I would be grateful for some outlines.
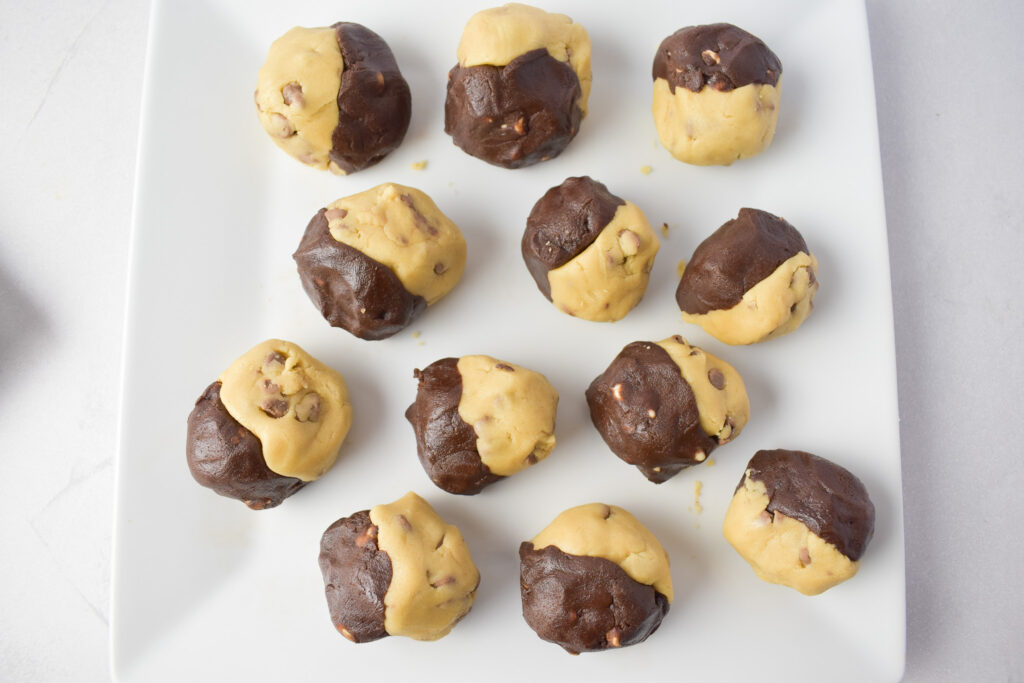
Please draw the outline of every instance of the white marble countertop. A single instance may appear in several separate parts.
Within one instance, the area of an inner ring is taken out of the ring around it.
[[[1024,128],[1019,123],[1024,94],[1017,81],[1022,77],[1024,5],[1007,0],[976,3],[868,0],[893,277],[906,521],[908,612],[907,681],[1024,681],[1024,546],[1019,539],[1019,520],[1024,518],[1024,466],[1019,462],[1024,421],[1014,416],[1024,382],[1024,280],[1016,263],[1024,252]],[[0,681],[108,681],[109,581],[118,395],[132,194],[148,16],[148,5],[134,0],[0,3],[0,91],[6,94],[0,172],[0,428],[5,453],[0,459]]]

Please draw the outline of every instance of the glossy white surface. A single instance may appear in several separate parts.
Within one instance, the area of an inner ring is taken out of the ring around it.
[[[906,519],[908,622],[907,681],[1016,680],[1024,674],[1021,648],[1024,546],[1003,540],[1015,537],[1023,509],[1018,455],[1024,425],[1016,416],[1022,373],[1024,319],[1016,261],[1024,250],[1022,173],[1014,150],[1024,148],[1018,117],[1024,94],[1006,85],[1017,78],[1024,48],[1015,33],[1024,20],[1024,6],[1006,2],[885,2],[867,1],[874,57],[895,303]],[[0,84],[6,94],[0,170],[0,337],[7,359],[0,367],[0,434],[6,453],[0,460],[0,681],[108,681],[108,580],[119,362],[132,190],[148,6],[131,0],[1,4]],[[963,49],[999,45],[995,59],[963,59]]]
[[[887,251],[866,25],[859,3],[792,2],[774,10],[742,0],[684,14],[667,1],[626,19],[574,2],[561,7],[586,26],[596,46],[590,116],[567,151],[553,161],[513,173],[467,157],[442,132],[444,81],[462,25],[476,3],[445,3],[442,8],[381,2],[353,10],[349,19],[366,24],[388,40],[413,90],[414,118],[404,145],[378,166],[342,179],[292,162],[266,139],[252,110],[251,85],[267,44],[292,24],[321,25],[331,18],[330,2],[295,8],[264,4],[170,2],[156,3],[142,127],[128,321],[113,582],[113,661],[118,680],[146,682],[194,678],[325,678],[336,672],[393,679],[414,665],[426,680],[445,680],[449,671],[494,666],[494,642],[517,655],[500,656],[492,680],[521,680],[536,671],[620,681],[645,662],[684,655],[691,675],[813,681],[831,663],[842,661],[841,680],[897,680],[903,667],[905,605],[895,369]],[[275,510],[257,513],[195,485],[184,466],[183,418],[205,385],[252,343],[273,336],[294,340],[348,377],[355,424],[333,471]],[[414,185],[428,192],[466,234],[470,260],[461,284],[408,330],[385,342],[365,342],[327,326],[302,292],[291,255],[310,216],[328,202],[385,181]],[[483,575],[476,607],[448,637],[430,645],[393,637],[361,648],[346,642],[330,627],[315,559],[320,533],[337,518],[399,497],[411,488],[427,498],[465,534]],[[623,505],[652,528],[672,557],[677,600],[658,633],[641,646],[577,659],[538,639],[520,618],[517,548],[563,509],[593,500]],[[753,419],[739,439],[713,453],[717,466],[694,468],[658,488],[611,454],[589,422],[582,391],[626,342],[682,334],[734,364],[746,379]],[[842,463],[864,480],[878,508],[875,537],[856,579],[814,600],[761,582],[723,540],[719,526],[733,489],[754,450],[781,446],[810,450]],[[475,497],[456,497],[434,489],[417,462],[412,433],[402,414],[416,393],[411,371],[441,357],[484,352],[543,372],[561,392],[556,449],[547,460]],[[727,19],[762,36],[785,60],[781,124],[770,152],[726,169],[681,165],[656,146],[650,111],[650,61],[667,25]],[[523,225],[534,200],[566,176],[590,174],[642,208],[654,224],[670,223],[645,301],[623,321],[609,326],[561,315],[539,295],[518,254]],[[753,348],[725,348],[681,321],[674,300],[677,262],[743,205],[782,214],[801,230],[819,260],[821,287],[814,316],[794,335]],[[690,510],[696,481],[703,482],[702,514]],[[767,624],[788,638],[764,638]],[[425,172],[409,168],[425,158]]]

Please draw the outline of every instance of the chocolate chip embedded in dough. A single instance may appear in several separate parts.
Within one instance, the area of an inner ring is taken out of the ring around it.
[[[290,83],[282,88],[282,96],[283,100],[286,105],[293,105],[301,108],[305,106],[305,101],[303,97],[303,91],[301,85],[298,83]]]
[[[707,373],[709,381],[716,389],[724,389],[725,385],[725,377],[721,370],[717,368],[711,368]]]
[[[321,397],[315,392],[310,392],[300,399],[295,408],[295,419],[301,422],[318,422],[321,409]]]

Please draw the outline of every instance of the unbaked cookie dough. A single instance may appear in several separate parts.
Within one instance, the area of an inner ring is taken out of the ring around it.
[[[519,552],[523,618],[542,639],[556,643],[572,654],[624,647],[642,642],[659,627],[674,597],[668,555],[654,535],[627,511],[617,506],[595,503],[567,509],[532,540],[521,544]]]
[[[625,346],[605,371],[592,382],[586,391],[591,420],[608,446],[619,458],[635,466],[653,483],[663,483],[683,469],[704,462],[715,448],[732,440],[741,432],[749,418],[749,402],[742,378],[732,366],[676,335],[659,342],[634,342]]]
[[[759,38],[731,24],[719,23],[682,28],[661,42],[651,68],[654,82],[652,111],[661,144],[677,159],[694,165],[728,165],[737,160],[759,154],[769,146],[774,136],[777,121],[782,67],[780,60]]]
[[[188,419],[186,450],[189,468],[196,481],[222,495],[241,500],[255,510],[275,507],[310,481],[319,477],[333,465],[352,421],[352,411],[345,382],[339,373],[319,362],[297,345],[286,341],[271,339],[255,346],[233,363],[198,399]]]
[[[779,449],[758,451],[750,461],[733,497],[723,524],[723,535],[762,580],[791,587],[806,595],[817,595],[857,574],[861,558],[873,534],[875,514],[874,507],[862,482],[850,472],[826,459],[805,452]]]
[[[255,100],[260,121],[271,139],[283,150],[306,165],[340,174],[352,173],[377,163],[402,143],[411,115],[410,91],[386,42],[374,32],[357,23],[339,22],[329,27],[292,29],[272,43],[265,62],[259,72]]]
[[[551,188],[534,206],[528,218],[521,245],[523,258],[540,291],[561,311],[586,320],[602,322],[616,321],[624,317],[643,297],[660,243],[644,214],[637,206],[610,193],[604,184],[584,176],[567,178],[561,185]]]
[[[415,432],[418,456],[430,479],[440,488],[453,494],[476,494],[495,481],[514,474],[546,458],[555,446],[554,432],[558,393],[543,375],[517,365],[482,355],[471,355],[458,358],[444,358],[414,373],[418,381],[417,398],[405,413]]]
[[[293,255],[304,290],[327,321],[363,339],[377,340],[389,337],[406,327],[428,306],[438,301],[457,284],[465,267],[466,243],[458,227],[421,190],[392,183],[386,183],[357,194],[337,200],[319,211],[310,221],[300,244]]]
[[[591,45],[586,30],[565,15],[549,13],[527,5],[512,3],[475,13],[467,23],[457,50],[458,64],[449,72],[445,108],[445,131],[462,150],[492,164],[512,169],[534,164],[558,156],[575,136],[586,113],[591,81]]]
[[[800,233],[785,220],[762,210],[745,208],[740,210],[738,217],[725,223],[698,246],[689,262],[684,267],[675,296],[684,320],[698,325],[720,341],[733,345],[750,344],[785,335],[797,329],[813,310],[813,298],[818,288],[817,262]]]
[[[389,635],[404,636],[423,641],[437,640],[448,634],[456,623],[469,612],[474,602],[480,576],[458,527],[445,523],[425,500],[412,491],[391,504],[379,505],[338,520],[325,531],[321,539],[319,560],[332,624],[346,638],[357,643],[369,642]]]

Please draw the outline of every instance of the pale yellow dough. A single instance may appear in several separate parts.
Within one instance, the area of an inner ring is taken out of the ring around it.
[[[342,172],[336,165],[330,165],[329,153],[332,147],[331,136],[340,119],[337,101],[344,65],[335,29],[294,27],[272,43],[265,62],[259,71],[255,100],[261,124],[274,142],[288,154],[306,164],[322,170],[330,167],[333,172]],[[291,103],[286,103],[286,92]]]
[[[731,345],[743,345],[755,343],[782,336],[796,330],[806,319],[813,308],[813,298],[818,288],[817,273],[817,260],[813,255],[800,252],[779,265],[773,273],[746,292],[739,303],[729,309],[713,310],[703,314],[681,313],[685,321],[698,325],[718,340]]]
[[[482,355],[472,355],[459,358],[457,367],[462,380],[462,393],[458,408],[459,416],[474,429],[477,439],[476,444],[481,460],[491,472],[500,476],[509,476],[547,457],[555,445],[554,427],[559,394],[543,375],[519,366]]]
[[[741,376],[731,365],[698,347],[691,346],[682,336],[676,335],[658,342],[657,345],[664,349],[679,368],[683,378],[693,391],[700,417],[701,428],[708,435],[715,438],[721,445],[737,437],[749,419],[749,399]],[[718,389],[711,381],[712,377],[723,387]]]
[[[352,424],[352,410],[345,381],[341,374],[321,363],[295,344],[272,338],[255,346],[234,362],[220,377],[220,399],[231,416],[260,440],[266,465],[275,473],[308,481],[318,478],[334,464],[340,447]]]
[[[859,561],[851,561],[834,546],[812,532],[802,523],[779,512],[767,513],[769,498],[764,483],[751,479],[748,469],[743,486],[737,490],[730,504],[723,525],[723,534],[736,551],[751,565],[758,577],[765,581],[791,587],[806,595],[816,595],[854,576],[859,568]]]
[[[776,128],[781,79],[774,86],[766,84],[749,84],[730,91],[720,91],[710,87],[694,92],[683,86],[677,86],[673,94],[667,80],[659,78],[654,81],[652,111],[661,144],[677,159],[694,165],[729,165],[739,159],[751,157],[764,151],[771,144]]]
[[[566,15],[550,13],[538,8],[518,3],[510,3],[502,6],[481,11],[473,15],[465,26],[457,51],[459,65],[465,67],[481,65],[504,66],[516,58],[530,51],[543,48],[556,60],[568,63],[576,74],[581,86],[581,94],[578,104],[585,117],[592,82],[591,59],[591,44],[586,30]]]
[[[610,322],[619,320],[637,305],[645,293],[656,254],[661,246],[659,240],[643,213],[635,204],[628,202],[618,207],[612,219],[600,232],[594,242],[567,263],[548,272],[552,304],[564,312],[589,321]]]
[[[458,227],[442,213],[429,196],[417,189],[392,183],[385,183],[360,193],[337,200],[327,206],[326,217],[333,238],[358,250],[393,271],[407,291],[424,298],[429,306],[434,303],[456,286],[464,270],[466,258],[466,243]]]
[[[536,550],[552,545],[568,554],[606,559],[618,565],[635,581],[652,587],[672,602],[673,590],[668,554],[654,535],[631,514],[618,506],[592,503],[565,510],[531,541]]]
[[[392,578],[384,597],[386,633],[395,636],[405,636],[418,640],[436,640],[448,634],[459,619],[469,612],[473,604],[480,576],[461,533],[454,525],[446,524],[426,501],[412,491],[393,503],[373,507],[369,512],[371,522],[378,527],[377,541],[379,549],[389,556],[392,568]]]

